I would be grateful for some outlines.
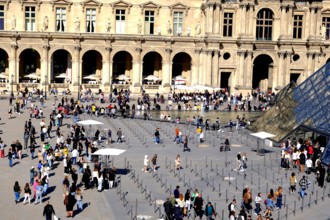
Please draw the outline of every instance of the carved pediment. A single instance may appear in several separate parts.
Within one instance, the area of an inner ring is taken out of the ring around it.
[[[188,14],[188,10],[191,8],[181,3],[176,3],[170,6],[169,7],[171,11],[171,15],[173,12],[173,10],[180,10],[185,11],[186,17]]]
[[[23,11],[25,3],[26,4],[30,4],[38,6],[37,7],[38,12],[40,8],[40,6],[41,2],[42,4],[41,0],[19,0],[19,1],[21,5],[21,10]]]
[[[153,9],[157,11],[157,15],[159,14],[159,10],[161,7],[162,6],[151,1],[149,1],[144,3],[143,3],[139,5],[141,8],[141,14],[143,14],[144,10],[147,9]]]
[[[9,8],[9,3],[11,3],[11,0],[0,0],[0,3],[6,6],[7,7],[5,7],[7,11]]]
[[[51,3],[52,7],[52,11],[54,11],[55,7],[56,6],[61,6],[68,7],[68,10],[70,13],[71,7],[73,3],[67,0],[52,0]]]
[[[100,2],[95,0],[86,0],[83,2],[81,2],[82,10],[82,12],[84,12],[86,7],[96,7],[98,8],[98,12],[100,12],[101,8],[103,4],[103,3]]]
[[[121,0],[114,2],[109,5],[112,7],[112,13],[114,13],[115,8],[127,8],[128,12],[128,14],[130,13],[130,9],[132,6],[133,5],[129,3]]]

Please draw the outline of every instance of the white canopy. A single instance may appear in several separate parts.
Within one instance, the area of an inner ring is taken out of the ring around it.
[[[31,73],[31,74],[26,75],[23,77],[27,78],[40,79],[40,76],[35,73]]]
[[[175,89],[178,90],[195,90],[193,88],[185,85],[175,85]],[[174,86],[171,87],[174,89]]]
[[[0,78],[5,78],[5,79],[9,78],[8,74],[7,76],[3,71],[1,74],[0,72]]]
[[[277,136],[263,131],[261,132],[253,133],[250,135],[257,137],[261,139],[271,138]]]
[[[83,79],[99,80],[100,80],[101,77],[95,74],[93,74],[83,77]]]
[[[117,156],[125,152],[126,150],[119,149],[109,148],[104,148],[100,149],[93,153],[93,155],[111,156]]]
[[[181,75],[177,76],[175,78],[176,81],[186,81],[185,77],[184,77]]]
[[[98,121],[92,120],[85,120],[77,122],[77,124],[82,125],[102,125],[103,123]]]
[[[154,75],[150,75],[144,78],[146,80],[152,81],[156,81],[160,80],[160,78]]]
[[[57,78],[68,78],[68,77],[66,73],[62,73],[56,76],[54,77]]]
[[[119,80],[129,80],[131,79],[124,74],[119,75],[116,79]]]
[[[207,86],[200,85],[199,85],[192,86],[193,89],[198,90],[213,90],[214,88]]]

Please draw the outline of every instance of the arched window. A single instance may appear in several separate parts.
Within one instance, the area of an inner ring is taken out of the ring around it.
[[[272,40],[272,33],[273,17],[273,13],[271,10],[267,9],[263,9],[259,11],[257,16],[256,33],[256,40]]]

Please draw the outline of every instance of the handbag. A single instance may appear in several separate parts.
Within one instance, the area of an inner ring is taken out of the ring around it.
[[[59,220],[59,219],[55,214],[54,216],[54,220]]]

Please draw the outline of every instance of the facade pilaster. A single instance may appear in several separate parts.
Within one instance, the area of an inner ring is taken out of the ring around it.
[[[141,55],[142,49],[141,47],[137,47],[135,48],[136,56],[135,54],[135,59],[133,59],[133,76],[132,83],[134,87],[134,91],[135,90],[142,87],[142,82],[141,65]]]
[[[249,9],[248,13],[249,11],[248,15],[249,21],[248,27],[247,34],[253,36],[253,24],[254,26],[253,17],[254,5],[249,5]]]
[[[244,88],[251,88],[252,90],[252,74],[253,70],[252,67],[252,63],[253,51],[249,51],[247,52],[246,65],[246,69],[244,73],[245,73],[244,80],[244,85],[243,83]]]
[[[315,29],[314,36],[320,37],[320,31],[319,31],[322,25],[321,24],[322,19],[321,16],[321,11],[322,7],[318,6],[320,7],[317,7],[316,20],[315,25],[316,25]]]
[[[284,62],[284,58],[285,52],[280,52],[282,51],[278,52],[279,59],[278,60],[278,65],[279,69],[278,67],[277,77],[273,80],[275,81],[277,86],[276,87],[282,88],[284,84],[283,79],[283,75],[285,75],[285,72],[282,70],[284,70],[283,66]]]
[[[219,87],[218,85],[219,69],[219,60],[220,52],[219,50],[215,50],[214,53],[212,60],[212,84],[211,82],[212,87]]]
[[[281,5],[281,26],[280,30],[281,28],[281,33],[283,36],[287,36],[289,34],[287,33],[288,29],[286,23],[287,22],[287,18],[286,14],[287,6],[283,5]]]
[[[207,16],[207,29],[208,31],[206,32],[211,33],[213,32],[212,27],[213,29],[213,3],[209,3],[208,5],[207,12],[208,13]]]
[[[244,86],[243,85],[244,73],[244,63],[245,55],[246,51],[239,50],[237,51],[239,58],[239,62],[238,75],[236,79],[236,85],[240,87]]]
[[[199,76],[198,84],[203,84],[204,80],[204,75],[205,77],[204,70],[204,64],[205,66],[204,59],[204,53],[203,49],[201,49],[199,55],[199,74],[198,78]]]
[[[74,56],[72,62],[72,82],[73,86],[76,86],[81,85],[81,66],[80,53],[81,49],[80,45],[78,45],[74,47]]]
[[[111,90],[111,85],[110,87],[112,80],[112,63],[110,59],[111,57],[112,48],[113,47],[109,46],[105,48],[106,51],[104,60],[102,64],[102,78],[103,90],[107,92]]]
[[[200,74],[199,70],[200,62],[200,57],[201,49],[195,49],[194,60],[192,67],[191,86],[192,85],[198,85],[199,83],[199,78]]]
[[[293,34],[293,7],[294,7],[293,5],[289,5],[288,8],[287,19],[287,23],[288,31],[287,36],[290,38],[292,38]]]
[[[283,87],[287,85],[290,81],[291,67],[291,57],[293,53],[291,52],[286,52],[285,62],[286,64],[286,71],[283,77]]]
[[[212,77],[212,70],[213,68],[212,63],[213,65],[212,60],[212,50],[208,50],[205,52],[206,56],[206,80],[205,84],[209,86],[211,85]]]
[[[220,5],[218,4],[214,5],[216,6],[215,13],[214,11],[213,27],[213,33],[215,34],[219,34],[220,17]]]
[[[17,48],[18,48],[17,44],[11,44],[11,46],[9,58],[9,83],[12,84],[12,83],[15,84],[18,82],[18,78],[17,71],[19,63],[17,57]],[[10,76],[14,76],[13,78]]]
[[[314,6],[311,6],[310,9],[310,19],[309,26],[310,24],[309,34],[309,38],[313,38],[315,35],[314,26],[315,28],[315,14],[316,16],[315,10],[316,10]]]
[[[246,24],[246,5],[244,4],[242,4],[240,5],[241,9],[241,26],[240,30],[241,28],[241,33],[239,34],[243,35],[245,34]]]
[[[42,57],[41,62],[41,78],[40,80],[42,85],[48,84],[49,80],[49,69],[48,71],[49,62],[48,64],[49,60],[48,59],[50,46],[47,44],[45,45],[43,45]]]
[[[171,83],[171,65],[172,67],[171,57],[172,49],[170,48],[166,48],[165,50],[166,54],[165,61],[164,59],[162,67],[163,71],[163,77],[162,84],[163,82],[163,87],[170,87]]]

